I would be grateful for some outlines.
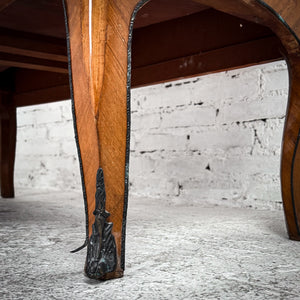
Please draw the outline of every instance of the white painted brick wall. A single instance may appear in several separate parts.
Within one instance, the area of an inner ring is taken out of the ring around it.
[[[280,164],[280,149],[288,91],[288,74],[285,62],[278,62],[269,64],[151,86],[132,90],[132,123],[130,173],[130,194],[157,197],[174,204],[191,205],[201,202],[231,206],[244,206],[256,208],[281,209],[281,202],[279,172]],[[61,102],[18,109],[18,139],[15,177],[17,189],[26,188],[81,189],[79,169],[72,124],[70,101]]]
[[[63,190],[76,189],[80,189],[81,185],[77,154],[74,138],[73,124],[71,110],[71,100],[43,105],[31,106],[18,109],[17,121],[18,125],[17,136],[17,145],[15,171],[15,183],[17,191],[24,188],[39,189],[59,189]]]

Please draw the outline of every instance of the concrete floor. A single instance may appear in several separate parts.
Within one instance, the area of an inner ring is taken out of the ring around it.
[[[80,194],[69,192],[27,193],[23,191],[14,199],[0,199],[1,278],[0,299],[232,299],[300,299],[300,243],[291,241],[287,239],[283,215],[280,211],[262,211],[216,207],[174,207],[162,205],[162,201],[146,199],[130,199],[127,233],[126,266],[125,275],[122,279],[100,282],[86,278],[83,273],[86,250],[71,255],[69,251],[80,245],[84,239],[84,218]]]

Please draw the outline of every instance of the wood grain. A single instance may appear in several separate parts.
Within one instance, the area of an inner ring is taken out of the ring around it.
[[[114,164],[118,164],[121,159],[116,157],[113,162],[108,161],[104,164],[102,159],[103,153],[113,153],[115,145],[114,142],[116,132],[114,132],[115,120],[104,120],[114,115],[112,111],[103,116],[102,111],[105,105],[113,99],[114,95],[106,96],[106,102],[103,101],[104,85],[104,77],[107,70],[104,66],[109,65],[110,61],[105,62],[107,49],[107,19],[108,1],[91,1],[94,14],[100,20],[97,20],[89,15],[89,1],[84,1],[80,2],[72,0],[66,0],[67,7],[68,23],[70,38],[70,46],[72,66],[72,87],[73,89],[78,138],[82,164],[82,173],[86,194],[86,207],[88,215],[88,235],[90,236],[92,232],[92,225],[94,221],[93,211],[95,210],[95,193],[96,189],[95,185],[96,173],[99,167],[103,168],[107,200],[106,208],[111,214],[110,220],[114,224],[112,233],[115,236],[116,242],[118,261],[116,271],[108,277],[120,277],[123,273],[121,266],[121,236],[122,208],[120,209],[121,213],[116,213],[115,207],[119,205],[119,199],[116,199],[113,189],[119,188],[118,175],[121,176],[124,171],[119,172],[114,169]],[[102,130],[108,130],[107,134],[111,135],[112,141],[106,142],[102,136]],[[112,169],[115,173],[113,183],[110,178],[109,174]],[[103,123],[103,128],[98,131],[98,122]],[[126,124],[119,124],[117,127],[122,130]],[[124,162],[121,162],[122,167],[124,168]],[[122,111],[118,114],[122,117]],[[100,121],[100,117],[105,119]]]
[[[213,9],[209,9],[204,11],[172,20],[133,30],[132,59],[132,68],[136,68],[196,54],[203,54],[207,52],[256,40],[273,36],[275,36],[273,32],[268,28],[255,23],[220,12]],[[138,15],[144,12],[144,7],[138,13]]]
[[[198,54],[183,57],[141,67],[134,68],[132,71],[132,87],[136,87],[156,83],[165,82],[171,80],[196,76],[234,69],[279,60],[283,58],[282,54],[280,53],[281,43],[274,35],[270,37],[264,38],[239,44],[237,44]],[[233,55],[233,53],[239,53],[239,55]]]
[[[173,20],[179,18],[203,11],[209,8],[209,7],[200,4],[192,1],[172,0],[172,5],[170,5],[170,0],[157,0],[153,1],[149,1],[140,11],[137,15],[134,22],[134,29],[139,28],[149,26],[149,25],[161,23],[169,20]]]
[[[61,39],[49,37],[43,35],[33,34],[20,31],[11,30],[3,28],[0,28],[0,51],[4,53],[21,55],[26,56],[45,59],[49,60],[67,62],[67,54],[66,43],[65,39]]]
[[[0,12],[4,10],[5,9],[14,2],[17,0],[2,0],[0,4]]]
[[[273,10],[279,9],[279,7],[272,7],[272,1],[269,1],[270,6],[271,10],[265,6],[260,3],[265,1],[251,0],[241,0],[237,1],[233,0],[228,0],[225,2],[222,0],[192,0],[201,4],[208,5],[216,9],[234,16],[242,18],[265,26],[271,29],[275,33],[282,43],[289,54],[296,53],[299,48],[299,44],[296,38],[292,35],[287,26],[284,25],[278,15],[274,14]],[[282,6],[289,6],[289,1],[285,0],[287,1],[282,1]],[[294,18],[297,18],[297,14],[295,16]]]
[[[60,38],[65,38],[66,36],[62,4],[62,0],[44,0],[40,1],[32,0],[17,0],[13,1],[5,0],[1,0],[0,3],[5,2],[13,2],[0,12],[0,27],[20,31]]]
[[[70,95],[69,78],[68,74],[42,71],[25,69],[17,69],[10,73],[11,81],[15,82],[14,83],[14,91],[13,98],[17,107],[39,104],[70,99]]]
[[[279,15],[287,24],[294,32],[297,36],[299,39],[300,35],[300,4],[299,0],[288,1],[276,0],[264,0],[263,2],[265,3]]]
[[[47,59],[38,58],[27,56],[15,54],[11,54],[6,52],[0,52],[0,65],[12,67],[14,67],[32,69],[38,70],[55,72],[62,73],[68,73],[67,62],[55,61]]]

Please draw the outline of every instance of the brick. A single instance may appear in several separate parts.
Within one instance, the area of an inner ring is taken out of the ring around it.
[[[73,118],[71,104],[71,100],[67,100],[62,102],[61,101],[60,106],[63,120],[69,121],[73,121]]]
[[[173,157],[162,159],[156,159],[156,166],[153,171],[160,177],[172,177],[170,176],[176,177],[179,181],[185,178],[191,178],[204,177],[206,172],[205,169],[207,165],[207,159],[200,156],[195,158],[181,155],[177,155],[177,157]]]
[[[289,78],[288,73],[284,70],[277,70],[279,71],[267,72],[263,72],[262,80],[263,86],[263,96],[277,96],[275,95],[282,96],[287,96],[288,94]]]
[[[46,139],[48,130],[46,126],[38,126],[40,127],[34,126],[29,126],[23,127],[25,126],[19,126],[17,132],[17,141],[20,143],[24,142],[25,140],[29,141],[27,140],[31,141],[35,139]]]
[[[171,181],[166,178],[159,178],[156,176],[152,174],[152,175],[143,176],[139,176],[135,177],[134,182],[131,186],[130,188],[130,192],[136,195],[143,196],[157,197],[166,196],[175,196],[177,193],[177,183]]]
[[[39,124],[52,123],[57,122],[61,122],[62,120],[62,118],[60,110],[58,111],[52,110],[48,110],[42,111],[42,110],[37,113],[35,119],[36,117],[36,123]]]
[[[263,148],[268,149],[271,151],[280,150],[282,139],[284,123],[284,119],[276,119],[272,120],[268,120],[265,122],[255,127],[262,146]]]
[[[76,170],[76,165],[78,168],[77,172],[79,172],[79,166],[77,157],[69,155],[66,156],[61,156],[49,157],[51,156],[44,158],[41,162],[43,165],[45,169],[62,170],[67,169],[65,170],[70,170],[70,174],[73,170]]]
[[[156,113],[151,113],[153,114],[132,114],[131,130],[139,130],[144,129],[155,128],[160,127],[161,120],[160,118],[160,114]]]
[[[38,154],[39,156],[40,154],[47,155],[59,155],[59,145],[55,143],[51,143],[51,142],[44,139],[35,139],[35,140],[22,143],[22,144],[17,145],[17,149],[23,154],[21,155],[31,155],[33,156]]]
[[[41,159],[45,159],[45,155],[44,157],[41,155],[33,155],[35,156],[29,155],[25,155],[25,154],[21,152],[21,153],[17,151],[16,155],[15,166],[15,170],[25,171],[27,172],[33,170],[37,170],[41,168],[41,164],[40,163]]]
[[[184,150],[186,147],[186,136],[179,136],[170,134],[156,133],[153,134],[149,133],[144,133],[144,134],[139,137],[140,138],[135,137],[135,150],[138,151],[145,151],[166,150]]]
[[[187,105],[191,103],[188,96],[189,90],[182,89],[182,87],[176,86],[174,82],[173,88],[167,88],[168,84],[160,84],[152,86],[145,88],[134,89],[132,92],[132,96],[134,104],[132,106],[132,110],[144,110],[148,111],[150,110],[154,110],[161,107],[167,107],[169,106],[174,107],[183,105]]]
[[[219,109],[219,115],[217,119],[220,124],[225,124],[239,121],[240,122],[245,122],[258,119],[279,118],[285,116],[287,99],[286,97],[281,97],[280,99],[276,98],[267,98],[262,101],[258,99],[249,103],[242,102],[240,103],[231,103]]]
[[[146,155],[138,154],[136,155],[131,155],[130,162],[130,168],[129,166],[130,173],[130,177],[132,176],[136,177],[137,176],[143,176],[141,175],[152,173],[156,171],[156,159],[148,156]]]
[[[61,150],[60,154],[62,155],[66,155],[77,156],[77,149],[75,139],[70,139],[72,140],[66,140],[62,143],[61,144]]]
[[[191,107],[193,108],[171,111],[173,112],[162,114],[162,118],[161,125],[162,128],[171,127],[188,127],[204,125],[211,125],[215,124],[216,116],[216,112],[214,108],[208,107],[198,108],[200,107]]]
[[[197,102],[201,101],[205,104],[215,105],[219,105],[229,100],[232,101],[239,101],[246,98],[253,97],[258,97],[260,91],[259,86],[259,71],[256,69],[243,69],[226,72],[219,73],[204,77],[195,84],[192,95],[193,98],[197,98],[193,102]]]
[[[56,123],[49,127],[48,136],[49,139],[56,139],[54,140],[62,139],[66,139],[71,140],[69,139],[74,139],[74,133],[73,122],[71,121],[66,121],[62,123]]]
[[[217,172],[223,173],[222,172],[242,174],[247,170],[247,175],[256,174],[264,174],[268,169],[268,174],[274,174],[279,175],[280,167],[280,158],[278,157],[254,156],[247,155],[241,153],[240,157],[231,157],[225,158],[221,160],[212,158],[211,163],[211,167],[214,172],[219,173]]]
[[[17,111],[17,125],[18,127],[29,126],[31,127],[36,124],[36,112],[34,111],[23,110],[23,108],[18,108]]]
[[[253,146],[253,133],[251,129],[233,128],[230,130],[226,130],[223,128],[215,128],[217,129],[192,133],[189,140],[188,149],[196,150],[210,148],[210,149],[219,148],[227,149],[229,148],[240,147]]]

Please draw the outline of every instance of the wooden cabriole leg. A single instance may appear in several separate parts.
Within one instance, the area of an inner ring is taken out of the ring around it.
[[[85,271],[90,278],[105,279],[122,277],[124,268],[124,247],[127,201],[128,167],[128,156],[129,146],[128,142],[129,110],[127,98],[127,57],[129,29],[131,14],[137,1],[82,0],[65,0],[64,5],[69,45],[69,57],[71,61],[70,80],[71,92],[74,103],[74,115],[76,119],[77,143],[81,161],[81,170],[86,209],[87,225],[87,257]]]
[[[12,94],[9,92],[0,92],[1,105],[0,114],[0,138],[1,144],[0,148],[1,176],[1,196],[4,198],[14,198],[14,164],[15,160],[16,138],[16,108],[13,102]]]
[[[288,62],[290,78],[290,93],[283,139],[282,150],[281,175],[282,191],[282,195],[289,237],[294,240],[300,240],[300,144],[299,146],[300,138],[300,57],[290,57]]]

